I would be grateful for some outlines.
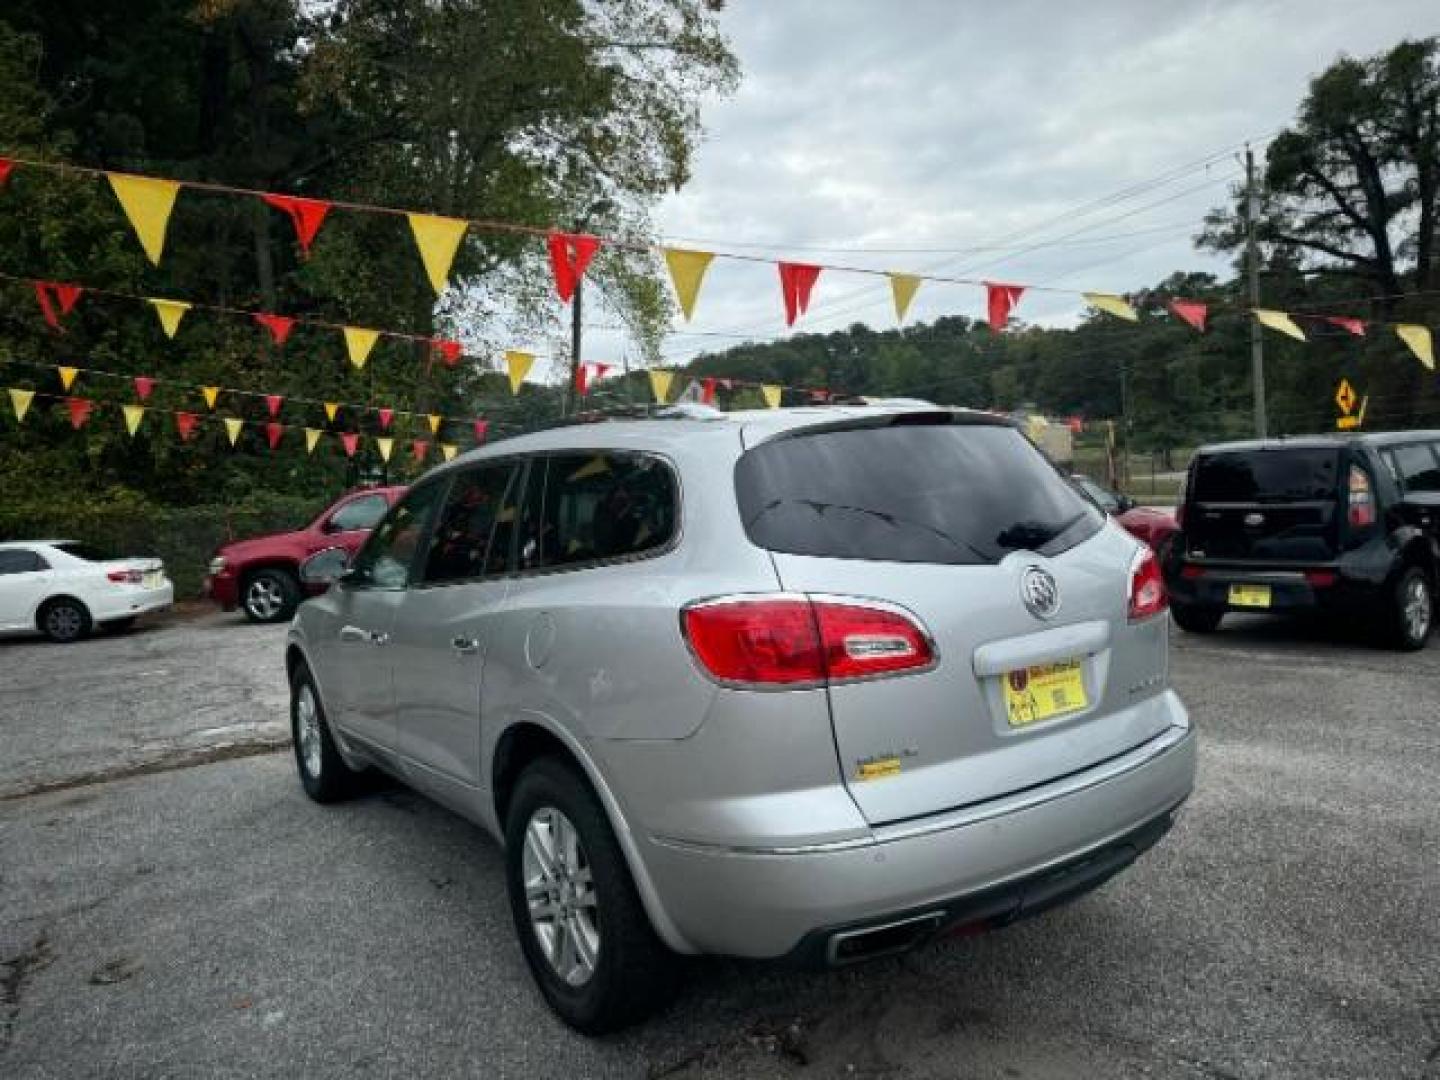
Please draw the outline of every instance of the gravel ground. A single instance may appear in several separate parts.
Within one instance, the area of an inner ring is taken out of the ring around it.
[[[559,1025],[534,994],[510,929],[497,849],[478,830],[401,788],[325,809],[303,799],[287,753],[203,763],[205,745],[271,738],[284,704],[278,656],[284,632],[214,617],[78,647],[0,644],[0,695],[7,746],[0,814],[0,1073],[7,1077],[510,1077],[933,1077],[1440,1078],[1440,726],[1440,644],[1410,657],[1372,650],[1346,637],[1261,619],[1238,620],[1215,638],[1176,637],[1175,679],[1203,730],[1200,788],[1171,836],[1130,871],[1077,904],[989,936],[949,942],[841,974],[805,975],[716,960],[695,964],[686,993],[651,1024],[604,1041],[585,1040]],[[147,760],[157,772],[106,781],[117,770]],[[63,788],[22,795],[42,781]]]

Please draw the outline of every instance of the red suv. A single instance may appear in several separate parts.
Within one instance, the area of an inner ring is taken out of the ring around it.
[[[239,605],[250,620],[262,623],[290,620],[299,602],[308,594],[323,592],[326,585],[303,583],[299,570],[304,561],[321,550],[340,547],[353,556],[375,525],[407,489],[402,486],[363,489],[346,494],[327,507],[318,517],[303,529],[232,542],[219,547],[209,564],[204,592],[228,611]]]

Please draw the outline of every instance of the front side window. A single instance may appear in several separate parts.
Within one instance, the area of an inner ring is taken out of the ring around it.
[[[678,488],[670,468],[657,458],[641,454],[597,451],[554,455],[535,459],[526,512],[525,533],[521,543],[521,568],[559,567],[641,555],[663,548],[672,540],[677,526]]]
[[[49,568],[44,560],[34,552],[26,550],[9,550],[0,552],[0,575],[7,575],[40,571]]]
[[[404,589],[409,582],[411,569],[445,485],[443,479],[411,490],[370,535],[352,565],[354,583],[363,587],[386,589]]]
[[[428,584],[469,580],[505,572],[517,513],[514,488],[518,487],[519,466],[509,463],[467,469],[455,477],[444,505],[439,514],[427,556],[422,580]]]
[[[330,518],[328,525],[330,531],[350,531],[372,529],[385,514],[389,505],[383,495],[368,495],[356,499],[339,508]]]
[[[1440,492],[1440,464],[1430,446],[1425,444],[1395,447],[1394,457],[1404,489],[1408,493],[1431,493]]]

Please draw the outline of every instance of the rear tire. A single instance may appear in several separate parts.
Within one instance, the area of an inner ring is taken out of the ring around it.
[[[519,778],[506,820],[506,880],[515,927],[529,970],[549,1005],[567,1024],[587,1035],[601,1035],[643,1020],[673,998],[680,982],[680,961],[655,935],[605,812],[589,783],[572,767],[554,758],[542,758],[528,767]]]
[[[40,609],[37,616],[37,627],[53,642],[67,644],[81,640],[89,634],[93,625],[90,613],[84,604],[72,598],[64,597],[48,601]]]
[[[246,616],[250,621],[263,624],[287,621],[292,617],[301,597],[300,585],[295,576],[287,570],[278,568],[266,568],[247,575],[242,582],[241,595],[241,606]]]
[[[1224,617],[1224,610],[1220,608],[1177,604],[1172,602],[1171,611],[1175,623],[1188,633],[1201,634],[1215,633]]]
[[[293,674],[291,684],[291,714],[292,738],[297,768],[302,785],[310,799],[322,804],[339,801],[354,795],[361,788],[361,774],[350,768],[334,743],[320,697],[308,668],[301,663]]]
[[[1416,651],[1425,647],[1433,627],[1434,617],[1434,593],[1428,576],[1420,567],[1410,566],[1403,571],[1394,586],[1387,616],[1390,644],[1401,651]]]

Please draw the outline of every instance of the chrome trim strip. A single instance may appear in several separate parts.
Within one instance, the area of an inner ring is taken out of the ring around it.
[[[1092,769],[1018,795],[1005,796],[963,809],[938,814],[931,818],[907,824],[880,827],[865,836],[814,844],[779,847],[757,847],[716,844],[652,835],[651,840],[659,845],[687,853],[708,855],[773,856],[822,854],[863,849],[953,830],[1036,807],[1121,777],[1166,754],[1192,734],[1192,727],[1175,725],[1139,747]]]

